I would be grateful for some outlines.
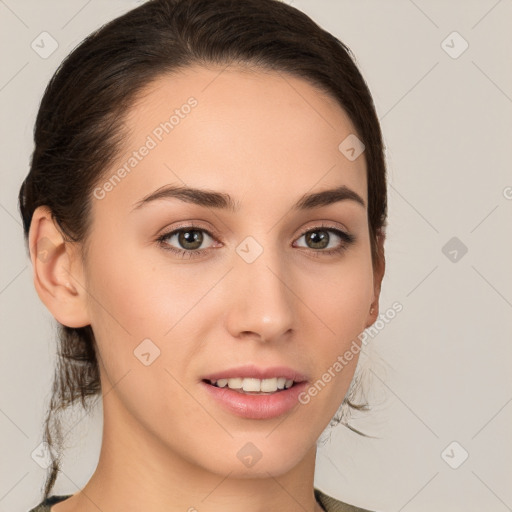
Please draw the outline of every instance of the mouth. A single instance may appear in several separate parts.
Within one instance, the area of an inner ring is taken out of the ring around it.
[[[234,377],[236,378],[204,379],[201,382],[206,395],[228,412],[237,416],[248,419],[261,420],[276,418],[293,410],[299,403],[299,396],[307,387],[307,381],[299,382],[281,377],[263,379]]]
[[[307,388],[308,382],[307,376],[298,371],[286,366],[262,367],[250,364],[235,368],[227,369],[203,376],[200,383],[207,397],[224,410],[234,415],[248,419],[263,420],[275,418],[288,413],[299,404],[299,396]]]
[[[229,388],[229,389],[243,394],[262,395],[270,395],[282,392],[296,385],[301,382],[284,377],[264,378],[266,379],[250,378],[235,377],[233,378],[223,378],[215,380],[203,379],[203,382],[217,388]]]

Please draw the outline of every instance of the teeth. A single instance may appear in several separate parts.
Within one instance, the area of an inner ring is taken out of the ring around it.
[[[244,378],[243,381],[243,385],[242,387],[243,391],[248,392],[260,392],[261,390],[261,383],[263,382],[258,379],[252,378]]]
[[[251,378],[238,378],[220,379],[216,381],[211,381],[211,384],[221,388],[228,387],[235,390],[242,390],[245,392],[253,392],[272,393],[279,390],[288,389],[292,386],[294,381],[291,379],[287,379],[283,376],[278,378],[261,379]]]
[[[277,383],[277,378],[273,378],[269,379],[265,379],[261,381],[261,392],[274,392],[278,390]]]
[[[243,379],[241,378],[230,378],[232,379],[227,379],[228,385],[230,389],[242,389],[243,387]]]

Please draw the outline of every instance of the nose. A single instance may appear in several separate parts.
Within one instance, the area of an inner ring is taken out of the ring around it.
[[[281,256],[275,251],[266,248],[255,261],[249,263],[239,254],[234,255],[234,267],[229,276],[228,291],[229,298],[227,302],[229,308],[226,313],[226,327],[230,334],[237,339],[253,339],[264,342],[276,341],[290,334],[290,331],[294,328],[295,310],[297,299],[293,292],[289,267]]]

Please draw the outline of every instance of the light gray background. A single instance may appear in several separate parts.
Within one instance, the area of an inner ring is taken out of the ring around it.
[[[512,384],[509,373],[512,360],[512,215],[512,68],[512,0],[430,0],[295,0],[291,2],[351,47],[373,94],[384,133],[389,169],[389,222],[387,246],[387,272],[383,283],[382,312],[397,300],[405,309],[377,335],[360,361],[371,369],[374,410],[354,423],[379,439],[364,439],[340,426],[319,449],[316,485],[333,496],[377,511],[512,511],[512,436]],[[0,0],[0,35],[2,58],[0,78],[2,181],[0,200],[1,251],[0,296],[2,325],[0,418],[1,452],[0,512],[27,511],[39,498],[45,472],[30,456],[42,441],[41,429],[50,389],[56,344],[53,319],[39,300],[32,283],[32,267],[25,253],[16,195],[29,166],[34,118],[44,87],[60,62],[91,30],[141,2],[116,0]],[[74,493],[85,484],[95,468],[101,440],[101,402],[92,418],[83,418],[79,409],[69,421],[70,435],[63,471],[53,493]],[[60,46],[47,58],[41,58],[30,46],[44,30],[50,33]],[[441,250],[454,235],[469,249],[454,262]],[[470,45],[457,59],[449,56],[462,50],[463,40],[450,34],[455,31]],[[456,470],[449,466],[461,462],[465,451],[470,455]],[[454,440],[459,444],[445,451]]]

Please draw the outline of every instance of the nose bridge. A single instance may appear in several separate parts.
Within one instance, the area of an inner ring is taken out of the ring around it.
[[[282,335],[293,327],[294,313],[294,296],[290,289],[289,277],[286,271],[287,266],[280,248],[270,246],[270,242],[266,242],[265,246],[252,237],[248,237],[237,246],[234,258],[234,268],[232,273],[233,285],[230,311],[228,311],[228,328],[233,336],[237,337],[249,333],[256,335],[263,341],[269,341]]]

